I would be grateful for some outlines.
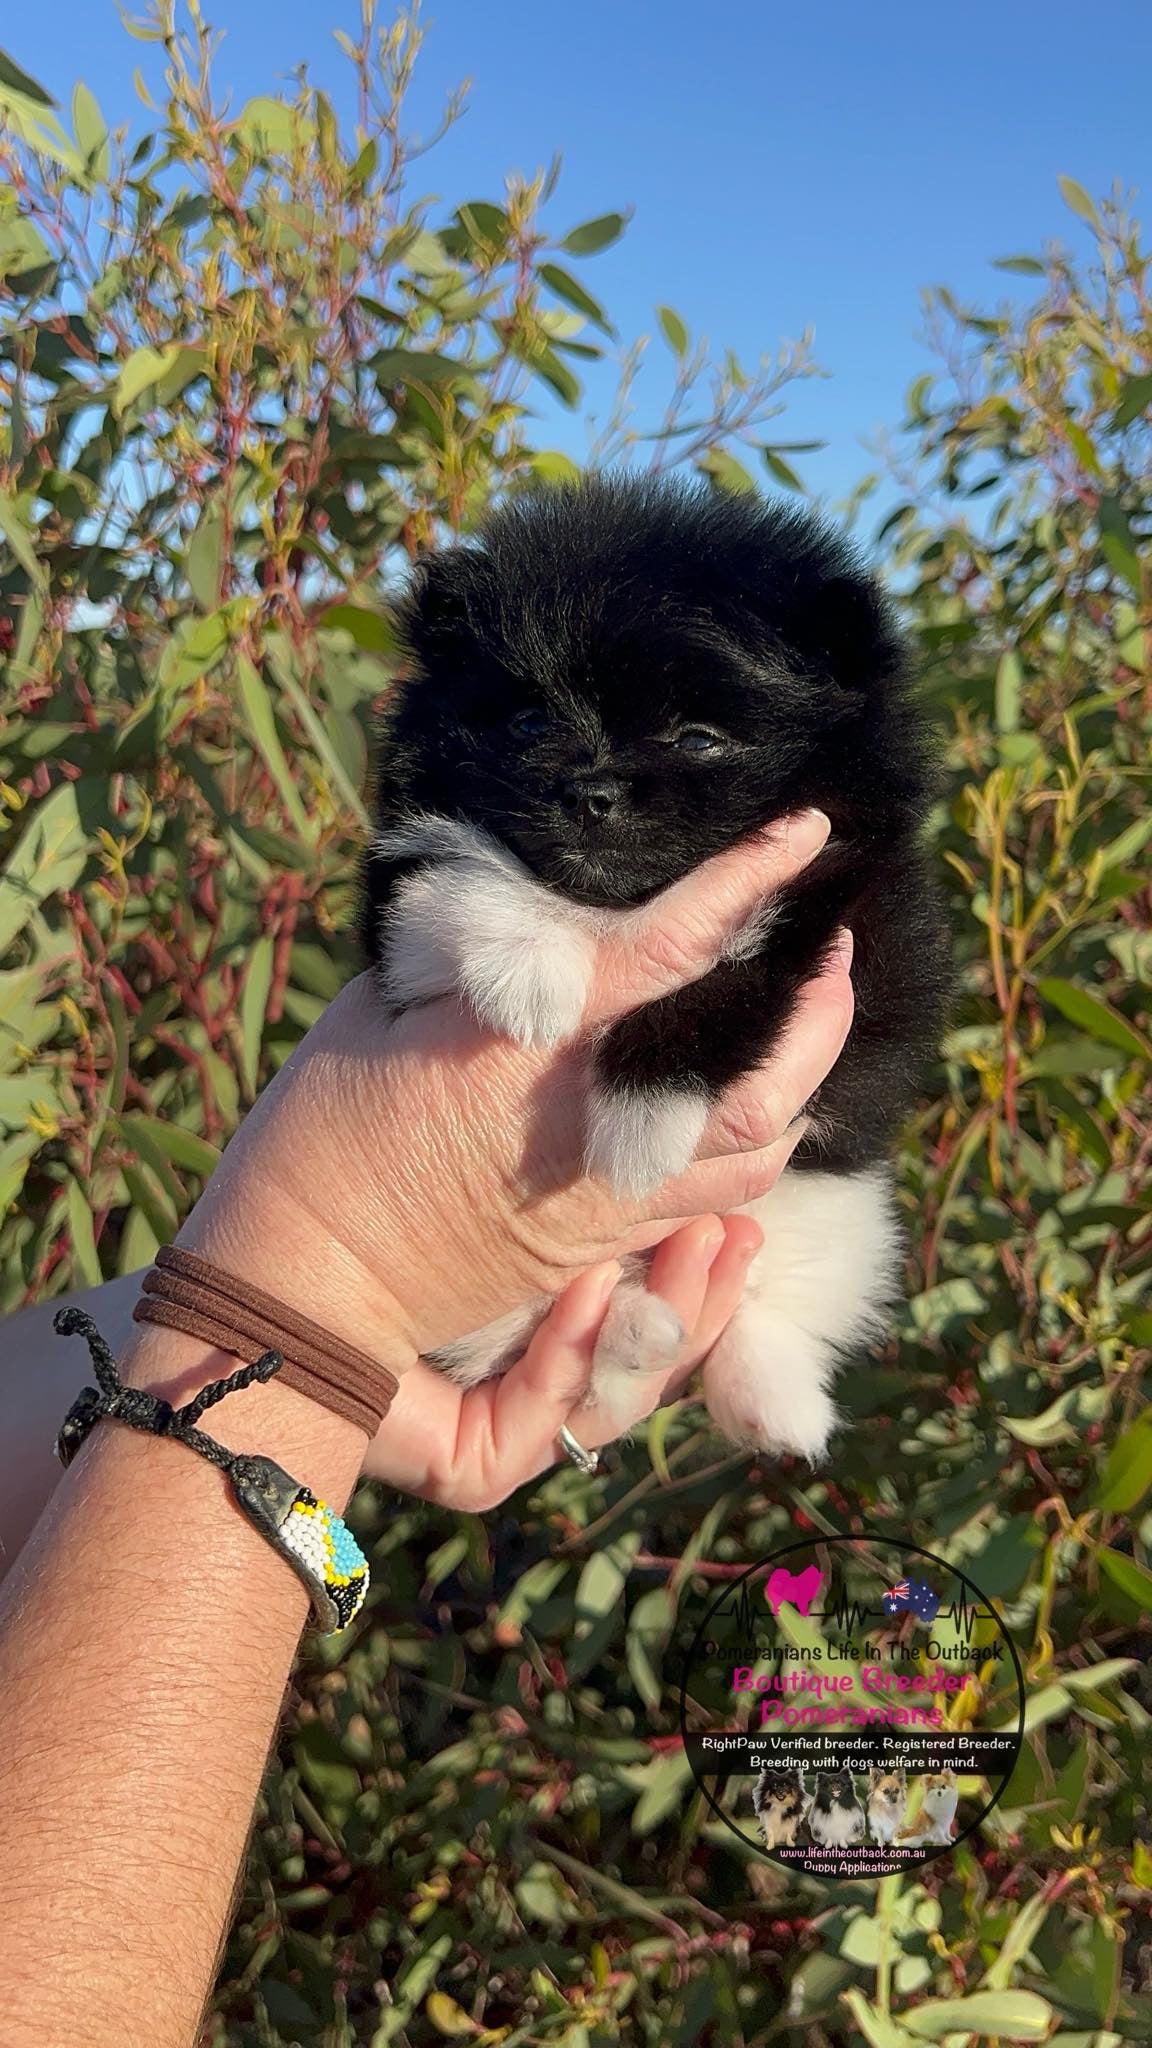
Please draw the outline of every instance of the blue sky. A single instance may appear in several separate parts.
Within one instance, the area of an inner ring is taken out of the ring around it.
[[[969,0],[965,6],[740,0],[708,8],[682,0],[488,0],[430,0],[413,116],[427,128],[449,87],[471,76],[470,111],[417,172],[420,188],[447,201],[499,196],[507,169],[535,170],[561,150],[565,168],[551,217],[559,229],[612,208],[635,208],[628,234],[614,249],[576,268],[628,336],[652,331],[654,303],[671,302],[694,330],[750,359],[810,325],[828,380],[801,386],[779,429],[780,439],[825,438],[827,452],[802,459],[811,484],[833,503],[873,463],[863,443],[898,419],[906,386],[932,362],[921,335],[920,287],[937,281],[984,303],[1013,292],[1013,281],[989,268],[992,256],[1035,250],[1054,235],[1084,246],[1085,230],[1064,210],[1055,181],[1066,172],[1098,195],[1118,180],[1152,208],[1152,123],[1148,113],[1152,12],[1142,0],[1116,0],[1098,15],[1079,0]],[[0,43],[62,99],[83,76],[112,120],[144,120],[130,82],[136,62],[151,70],[157,52],[126,38],[113,0],[56,0],[39,10],[5,8]],[[227,31],[218,73],[240,99],[269,90],[301,59],[341,103],[344,66],[330,32],[357,25],[358,0],[204,0],[206,14]],[[561,421],[545,438],[578,451],[584,440],[581,421]]]

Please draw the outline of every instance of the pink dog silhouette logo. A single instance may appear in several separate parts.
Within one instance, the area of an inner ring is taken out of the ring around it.
[[[824,1574],[814,1563],[795,1575],[785,1568],[779,1567],[773,1571],[766,1582],[765,1597],[771,1608],[774,1618],[778,1619],[781,1606],[785,1604],[793,1606],[802,1616],[807,1617],[820,1591]]]

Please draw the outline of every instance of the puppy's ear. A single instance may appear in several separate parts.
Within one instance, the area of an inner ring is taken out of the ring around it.
[[[784,632],[802,659],[850,695],[865,693],[893,677],[904,666],[904,646],[889,602],[871,577],[847,574],[803,585],[787,609]]]
[[[423,556],[411,571],[409,583],[396,605],[396,625],[404,644],[420,662],[477,637],[483,615],[484,564],[476,549],[451,547]]]

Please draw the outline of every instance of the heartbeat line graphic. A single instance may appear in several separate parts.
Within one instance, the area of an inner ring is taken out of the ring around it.
[[[822,1607],[812,1607],[809,1617],[814,1621],[828,1621],[845,1633],[875,1621],[891,1627],[903,1617],[888,1614],[880,1605],[871,1607],[852,1600],[842,1591]],[[769,1618],[763,1599],[763,1586],[758,1584],[755,1595],[746,1583],[742,1584],[730,1608],[724,1603],[715,1612],[715,1619],[732,1619],[742,1634],[752,1639]],[[933,1631],[950,1622],[965,1643],[970,1643],[976,1622],[983,1620],[998,1623],[999,1618],[993,1611],[978,1602],[970,1604],[962,1590],[959,1598],[939,1608],[932,1624]]]
[[[813,1617],[832,1621],[837,1627],[847,1631],[863,1626],[872,1618],[890,1624],[902,1618],[888,1613],[881,1607],[872,1608],[856,1603],[840,1593],[832,1603],[811,1611]],[[959,1599],[939,1607],[931,1627],[936,1630],[943,1621],[951,1622],[965,1642],[970,1642],[975,1624],[979,1620],[997,1621],[998,1617],[979,1603],[970,1605],[962,1591]]]

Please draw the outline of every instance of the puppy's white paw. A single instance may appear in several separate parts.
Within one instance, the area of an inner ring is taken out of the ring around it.
[[[542,922],[534,929],[499,934],[495,939],[473,938],[462,948],[461,991],[480,1021],[492,1030],[523,1045],[554,1045],[575,1035],[579,1027],[590,988],[593,969],[593,943],[585,933],[557,924],[547,926]]]
[[[628,1088],[607,1090],[597,1088],[591,1094],[584,1162],[588,1173],[607,1182],[617,1196],[644,1196],[668,1179],[686,1170],[693,1160],[708,1119],[710,1105],[706,1096],[689,1090]]]
[[[645,1375],[666,1372],[675,1364],[686,1335],[682,1320],[670,1305],[640,1284],[622,1283],[613,1295],[597,1341],[587,1399],[600,1407],[617,1434],[628,1429],[649,1406],[638,1383]]]
[[[838,1415],[826,1389],[836,1363],[831,1349],[785,1317],[767,1310],[760,1303],[746,1303],[734,1316],[706,1361],[703,1371],[703,1392],[708,1409],[720,1428],[736,1443],[749,1444],[803,1457],[813,1464],[822,1461]]]

